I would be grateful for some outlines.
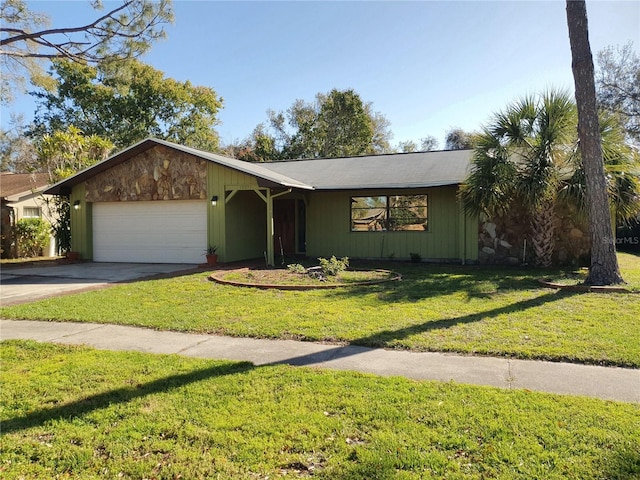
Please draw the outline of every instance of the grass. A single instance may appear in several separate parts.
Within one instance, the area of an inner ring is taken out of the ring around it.
[[[620,286],[632,292],[640,293],[640,270],[638,256],[627,253],[619,253],[618,257],[622,273],[626,284]],[[588,276],[588,268],[584,267],[579,269],[555,271],[547,278],[553,282],[562,285],[582,285]]]
[[[257,479],[276,478],[377,479],[482,478],[515,479],[631,479],[640,476],[640,406],[583,398],[395,378],[285,366],[254,367],[250,364],[128,352],[104,352],[82,347],[11,341],[1,343],[2,363],[0,397],[3,447],[0,453],[0,477],[7,479],[32,478],[182,478]]]
[[[507,356],[640,368],[640,298],[637,294],[564,292],[542,288],[536,281],[541,276],[559,276],[561,272],[511,268],[465,267],[447,265],[375,264],[403,274],[403,280],[374,286],[342,288],[338,290],[301,292],[251,289],[215,284],[207,280],[207,272],[168,279],[135,282],[97,291],[48,299],[21,305],[4,307],[0,311],[3,318],[30,319],[127,324],[157,329],[269,338],[290,338],[313,341],[345,342],[378,347]],[[631,286],[640,285],[640,256],[620,254],[622,269]]]
[[[45,256],[39,257],[22,258],[4,259],[0,259],[0,264],[3,268],[7,268],[21,266],[39,266],[49,264],[55,264],[59,262],[64,261],[64,257],[60,256],[51,257]]]

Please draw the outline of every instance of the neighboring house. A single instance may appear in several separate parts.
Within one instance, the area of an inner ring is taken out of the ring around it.
[[[0,195],[2,218],[2,258],[11,258],[16,256],[16,246],[13,237],[12,228],[19,219],[31,217],[40,217],[51,223],[51,214],[46,203],[46,197],[41,193],[49,184],[49,178],[47,173],[21,174],[3,171],[0,175]],[[43,254],[47,256],[55,256],[55,243],[52,237],[46,250]]]
[[[412,253],[431,261],[476,261],[478,257],[478,219],[465,216],[457,199],[458,186],[465,180],[470,167],[471,151],[465,150],[258,163],[249,163],[155,139],[147,139],[47,189],[45,194],[69,196],[71,205],[72,250],[80,252],[82,258],[105,262],[203,263],[206,247],[215,245],[221,262],[262,258],[273,266],[283,255],[330,256],[409,259]]]

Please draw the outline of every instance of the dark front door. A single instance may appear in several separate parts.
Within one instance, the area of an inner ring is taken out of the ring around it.
[[[274,200],[274,248],[276,256],[280,255],[281,249],[285,255],[296,253],[295,242],[295,200]]]

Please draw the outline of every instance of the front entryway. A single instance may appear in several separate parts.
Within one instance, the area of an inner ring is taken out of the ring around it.
[[[274,208],[274,251],[276,255],[280,255],[282,251],[285,255],[304,254],[306,251],[306,205],[303,199],[278,199],[273,202]]]
[[[290,199],[274,200],[274,249],[277,256],[282,252],[286,255],[291,255],[296,253],[296,221],[295,223],[296,215],[295,200]]]

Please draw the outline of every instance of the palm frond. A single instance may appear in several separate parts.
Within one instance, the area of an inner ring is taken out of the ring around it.
[[[510,180],[515,178],[515,165],[509,159],[508,151],[502,146],[497,138],[486,131],[478,137],[478,145],[474,153],[472,170],[465,184],[460,187],[459,196],[466,214],[474,215],[485,213],[491,216],[504,214],[513,196],[513,185]]]

